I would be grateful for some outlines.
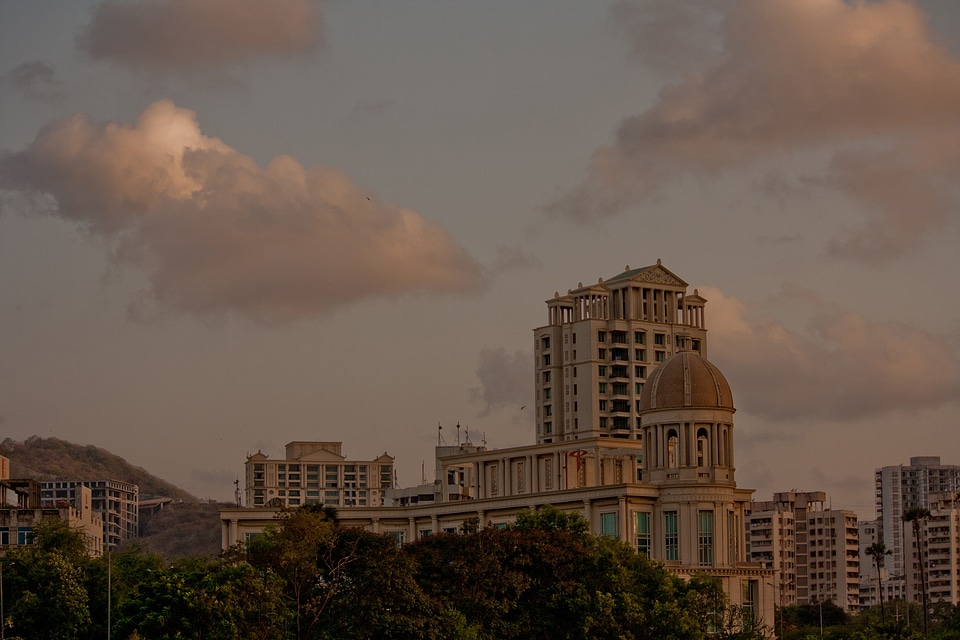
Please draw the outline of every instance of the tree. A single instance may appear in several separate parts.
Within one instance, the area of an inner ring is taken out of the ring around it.
[[[356,560],[356,538],[344,536],[345,529],[339,527],[326,511],[313,509],[291,509],[281,513],[276,524],[267,528],[262,536],[254,538],[248,545],[248,559],[255,568],[275,573],[282,581],[284,597],[291,608],[298,640],[309,639],[337,593],[344,585],[345,567]]]
[[[882,565],[885,555],[889,555],[893,552],[887,549],[884,541],[878,541],[870,545],[865,551],[866,555],[872,558],[876,567],[878,576],[878,585],[881,615],[881,622],[885,624],[884,603],[884,596],[882,578]]]
[[[904,521],[912,523],[915,543],[917,547],[918,557],[918,567],[920,575],[922,603],[924,620],[924,634],[926,637],[927,632],[928,620],[926,582],[926,569],[924,560],[923,545],[921,542],[921,527],[924,521],[930,517],[931,513],[929,509],[922,507],[913,507],[906,510],[903,516]]]
[[[12,549],[3,560],[3,576],[6,595],[15,594],[11,605],[8,600],[6,611],[13,634],[28,640],[46,640],[50,638],[73,640],[80,638],[90,621],[87,592],[83,583],[83,571],[58,550],[41,550],[30,547]]]

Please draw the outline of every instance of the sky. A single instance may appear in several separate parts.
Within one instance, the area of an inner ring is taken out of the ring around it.
[[[763,501],[776,491],[826,490],[833,506],[873,517],[873,470],[927,454],[960,465],[960,7],[950,0],[529,1],[524,3],[312,0],[0,0],[0,438],[52,437],[103,447],[203,498],[230,500],[247,455],[259,450],[278,458],[293,440],[341,441],[348,459],[394,455],[401,487],[433,480],[433,446],[458,437],[500,448],[534,443],[532,337],[553,294],[658,260],[707,298],[708,357],[726,374],[734,393],[737,482]]]

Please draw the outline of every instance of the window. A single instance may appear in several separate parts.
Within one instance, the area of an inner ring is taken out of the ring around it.
[[[546,336],[543,336],[541,340],[543,349],[549,349],[550,347],[550,337]]]
[[[550,366],[551,362],[551,358],[549,354],[547,354],[542,357],[543,359],[543,366]]]
[[[659,350],[655,352],[655,358],[656,362],[661,363],[665,361],[666,353],[663,351],[659,351]]]
[[[547,418],[548,417],[552,416],[552,405],[544,405],[544,414]]]
[[[645,356],[645,349],[635,349],[635,357],[634,359],[638,361],[645,361],[646,357]]]
[[[577,367],[573,367],[573,377],[576,378],[577,376]]]
[[[602,411],[606,411],[607,409],[607,401],[605,400],[599,400],[599,410]]]
[[[643,384],[643,383],[639,382],[635,383],[635,394],[642,394]],[[638,405],[638,411],[639,409],[639,403]]]
[[[552,395],[552,390],[551,388],[548,388],[544,389],[544,398],[547,399],[551,399]]]
[[[432,535],[432,530],[430,529],[423,529],[418,532],[421,539],[426,538]]]
[[[17,534],[17,544],[22,546],[23,545],[28,545],[33,544],[33,531],[32,527],[18,527]]]
[[[645,378],[646,376],[646,368],[643,366],[636,366],[635,369],[635,377],[640,378]]]
[[[702,510],[698,512],[698,538],[699,562],[700,566],[713,566],[713,541],[714,519],[714,512],[710,510]]]
[[[9,545],[9,527],[2,527],[0,530],[0,545]]]
[[[597,336],[598,334],[598,342],[603,343],[605,343],[607,335],[606,331],[600,330],[599,330]]]
[[[617,395],[627,395],[627,383],[619,382],[614,382],[613,385],[613,393]]]
[[[606,373],[607,367],[603,365],[599,365],[598,368],[598,375],[601,376],[606,376]]]
[[[660,333],[656,333],[654,336],[654,344],[657,345],[665,345],[665,334]]]
[[[758,580],[741,580],[742,595],[741,602],[743,613],[743,624],[745,627],[756,619],[756,604],[758,588]]]
[[[647,512],[635,512],[635,542],[637,552],[642,553],[649,557],[651,552],[651,514]]]
[[[546,371],[542,373],[542,379],[544,384],[547,384],[551,382],[551,373],[550,371]]]
[[[572,335],[572,340],[573,344],[576,344],[577,342],[577,335],[578,334],[574,333]]]
[[[405,541],[405,531],[390,531],[389,534],[394,540],[397,546],[399,547],[403,545]]]
[[[574,411],[578,411],[578,401],[574,401]]]
[[[551,434],[552,432],[552,422],[545,422],[544,425],[544,430],[546,434]]]
[[[602,360],[606,360],[606,349],[602,348],[601,347],[598,351],[598,358]]]
[[[645,344],[645,333],[641,331],[635,331],[634,340],[636,344]]]
[[[664,521],[664,531],[665,559],[669,561],[675,561],[679,560],[678,512],[674,511],[668,511],[663,513]]]
[[[576,395],[577,395],[578,389],[577,384],[574,384],[573,387],[573,394]]]
[[[608,512],[606,513],[601,513],[600,517],[601,521],[601,535],[608,537],[618,537],[618,523],[617,512]]]
[[[611,334],[611,342],[615,344],[627,344],[627,333],[624,331],[612,331]]]
[[[607,392],[607,383],[605,382],[600,382],[599,384],[598,382],[599,393],[603,394]]]

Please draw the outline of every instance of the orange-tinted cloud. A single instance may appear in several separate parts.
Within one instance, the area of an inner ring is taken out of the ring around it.
[[[264,168],[218,139],[203,135],[192,112],[161,100],[145,110],[134,124],[94,125],[82,114],[47,125],[25,150],[0,157],[0,187],[28,194],[50,194],[57,202],[56,214],[77,222],[112,241],[116,259],[145,268],[150,278],[152,297],[162,304],[204,316],[235,312],[265,322],[277,322],[325,312],[363,298],[417,292],[443,293],[469,291],[482,285],[482,269],[444,229],[408,209],[383,203],[335,167],[304,167],[292,156],[277,156]]]
[[[264,56],[280,56],[300,54],[315,50],[321,44],[323,23],[319,0],[141,0],[134,2],[123,0],[104,0],[95,7],[90,22],[77,38],[77,46],[94,59],[108,60],[128,67],[161,71],[171,71],[229,65]]]
[[[891,159],[873,151],[873,143],[927,150],[928,161],[921,169],[902,163],[896,185],[882,185],[898,204],[918,191],[932,187],[937,191],[924,216],[904,207],[876,206],[882,196],[857,169],[851,166],[830,184],[845,190],[900,231],[879,239],[873,224],[834,244],[834,251],[872,260],[900,252],[956,208],[955,196],[946,184],[960,158],[956,144],[944,145],[944,132],[960,131],[960,63],[937,41],[919,7],[906,1],[848,2],[841,0],[743,0],[725,6],[728,12],[722,24],[723,48],[712,65],[663,90],[652,107],[620,123],[614,143],[596,149],[584,182],[548,208],[548,212],[586,222],[616,215],[656,194],[679,175],[714,173],[760,161],[794,150],[843,147],[835,162],[840,165],[853,158],[868,164],[889,163]],[[660,10],[667,28],[678,12]]]
[[[701,292],[710,300],[707,312],[711,336],[709,357],[721,368],[735,390],[735,404],[766,418],[808,420],[813,418],[850,419],[873,416],[899,410],[928,408],[956,401],[960,395],[960,359],[943,337],[896,323],[876,322],[854,311],[832,308],[819,301],[814,294],[800,290],[787,291],[793,303],[802,305],[812,316],[806,331],[797,332],[770,318],[754,317],[745,303],[711,288],[701,288]]]

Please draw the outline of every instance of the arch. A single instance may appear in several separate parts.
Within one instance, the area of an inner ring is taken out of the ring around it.
[[[679,452],[679,437],[676,429],[670,428],[667,432],[667,447],[666,451],[667,455],[666,466],[669,468],[677,468],[679,464],[678,456]]]
[[[710,451],[709,434],[707,428],[701,427],[697,430],[696,441],[696,453],[697,467],[701,468],[709,466],[711,462],[710,457]]]

